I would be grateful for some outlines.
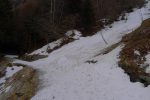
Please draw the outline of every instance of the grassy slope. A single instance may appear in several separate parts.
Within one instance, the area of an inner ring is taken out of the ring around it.
[[[145,20],[139,28],[131,33],[131,34],[126,35],[122,40],[123,43],[124,41],[125,46],[122,51],[121,50],[120,57],[119,66],[123,68],[127,74],[129,74],[131,81],[135,82],[139,81],[145,83],[143,84],[148,85],[150,84],[149,80],[150,74],[145,72],[145,69],[140,67],[141,65],[142,64],[143,64],[145,60],[145,56],[146,56],[149,51],[150,53],[150,19],[146,20]],[[140,55],[137,55],[133,52],[136,50],[140,52]]]

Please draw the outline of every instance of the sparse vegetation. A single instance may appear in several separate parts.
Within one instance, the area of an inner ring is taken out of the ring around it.
[[[142,78],[145,77],[149,77],[150,79],[150,74],[145,72],[145,69],[139,66],[144,63],[145,59],[145,57],[148,53],[149,51],[150,53],[150,19],[146,20],[145,20],[141,26],[136,30],[132,32],[132,33],[125,36],[122,41],[123,42],[125,43],[125,47],[123,49],[120,54],[120,58],[121,60],[119,62],[119,66],[123,68],[127,74],[129,74],[131,81],[135,82],[139,81],[144,83],[147,87],[148,84],[150,84],[148,81],[150,81],[146,78]],[[134,51],[139,51],[140,55],[135,54]]]

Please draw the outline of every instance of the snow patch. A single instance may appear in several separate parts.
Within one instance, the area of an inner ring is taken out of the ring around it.
[[[18,58],[18,55],[5,55],[6,58],[12,58],[10,59]]]
[[[136,55],[140,56],[141,55],[139,51],[135,50],[134,53]]]
[[[150,52],[148,55],[147,54],[145,58],[146,58],[145,64],[147,64],[146,71],[148,73],[150,73]]]
[[[37,50],[36,50],[30,54],[28,55],[48,55],[48,54],[47,50],[50,49],[52,49],[56,47],[61,45],[63,39],[58,39],[58,40],[48,44]]]
[[[66,35],[67,36],[70,38],[77,39],[79,39],[82,35],[80,31],[76,30],[71,30],[67,32]]]
[[[1,79],[0,77],[0,84],[5,83],[7,78],[11,77],[16,73],[22,69],[24,68],[21,66],[17,67],[19,66],[11,66],[13,67],[8,67],[6,68],[6,72],[5,77],[4,75]]]

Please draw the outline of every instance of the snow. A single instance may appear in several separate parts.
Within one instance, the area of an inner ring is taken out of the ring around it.
[[[4,75],[1,79],[0,77],[0,84],[5,83],[7,78],[11,77],[16,73],[22,69],[24,67],[20,66],[19,67],[17,66],[11,66],[13,67],[8,67],[6,68],[6,72],[5,77]]]
[[[150,54],[148,54],[148,56],[147,54],[145,58],[146,58],[145,64],[149,64],[148,65],[146,69],[146,72],[149,73],[150,73]]]
[[[18,55],[5,55],[6,58],[9,58],[13,59],[18,57]]]
[[[7,79],[11,77],[16,73],[23,69],[23,67],[21,66],[14,66],[10,67],[7,67],[6,70],[5,77],[4,75],[1,79],[0,77],[0,94],[4,92],[8,92],[11,88],[11,86],[5,87],[5,83]],[[13,56],[8,56],[11,57]]]
[[[39,75],[40,83],[39,91],[36,94],[31,100],[150,100],[150,86],[145,88],[142,83],[132,83],[129,78],[119,66],[118,68],[118,55],[122,48],[122,44],[115,49],[109,53],[104,55],[98,55],[106,48],[120,41],[124,35],[134,30],[140,26],[142,21],[140,12],[142,12],[144,20],[145,19],[150,17],[148,14],[150,11],[146,10],[150,8],[150,1],[145,8],[137,9],[133,12],[128,14],[126,21],[119,21],[112,24],[112,28],[107,27],[93,36],[85,37],[81,37],[77,40],[66,45],[56,50],[49,54],[47,58],[46,58],[31,62],[22,61],[18,60],[14,61],[14,63],[21,63],[26,64],[40,71]],[[108,43],[106,45],[101,37],[100,33],[103,34]],[[89,60],[99,61],[97,63],[89,64],[85,62]],[[37,51],[44,50],[42,48]]]
[[[135,50],[134,53],[136,55],[140,56],[141,55],[139,51]]]
[[[60,44],[61,44],[63,39],[60,39],[58,40],[48,44],[37,50],[36,50],[30,54],[28,55],[37,55],[35,54],[44,55],[48,55],[48,54],[47,50],[50,49],[52,49],[56,47],[56,46],[60,46]]]
[[[77,30],[71,30],[67,32],[66,35],[67,36],[74,39],[78,39],[83,35]]]
[[[62,38],[58,39],[58,40],[48,44],[37,50],[36,50],[30,54],[28,55],[38,55],[36,54],[43,55],[48,55],[48,54],[47,50],[50,49],[54,49],[55,47],[59,47],[62,43],[64,38]],[[67,32],[66,32],[65,36],[66,34],[67,38],[73,38],[75,40],[80,39],[81,35],[82,36],[80,32],[76,30],[71,30]]]
[[[21,66],[17,67],[19,66],[13,66],[11,67],[7,67],[6,72],[6,76],[7,78],[12,76],[14,74],[24,68]]]

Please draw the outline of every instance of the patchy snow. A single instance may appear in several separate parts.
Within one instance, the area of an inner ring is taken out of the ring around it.
[[[6,92],[8,92],[11,88],[13,86],[10,86],[6,87],[5,93]]]
[[[112,28],[106,28],[96,34],[97,35],[86,37],[82,37],[75,41],[66,45],[61,48],[54,51],[46,58],[31,62],[20,61],[18,60],[14,61],[14,63],[21,63],[29,65],[33,67],[41,72],[39,77],[40,81],[40,85],[39,90],[36,95],[31,100],[150,100],[150,86],[146,88],[140,83],[131,83],[129,78],[124,72],[121,68],[119,68],[117,63],[118,61],[118,55],[121,50],[122,46],[119,46],[108,54],[95,56],[111,45],[117,43],[121,40],[124,35],[134,30],[141,25],[142,20],[141,19],[141,15],[139,11],[143,13],[143,18],[149,18],[148,11],[150,7],[150,1],[145,8],[137,9],[133,12],[128,14],[126,21],[119,21],[112,24]],[[103,34],[108,43],[107,46],[101,37],[100,33],[104,33]],[[84,63],[89,60],[99,61],[93,64]],[[40,51],[44,48],[40,49],[37,51]]]
[[[11,66],[13,67],[8,67],[6,68],[6,72],[5,77],[4,75],[1,79],[0,77],[0,84],[5,83],[6,79],[12,76],[23,68],[22,66],[17,67],[19,66]]]
[[[134,53],[136,55],[140,56],[141,55],[139,51],[135,50]]]
[[[68,31],[65,35],[71,38],[75,39],[79,39],[82,35],[78,30],[72,30]]]
[[[62,43],[64,38],[60,38],[62,39],[58,39],[58,40],[48,44],[37,50],[36,50],[30,54],[28,55],[37,55],[35,54],[44,55],[48,55],[48,54],[47,50],[51,49],[51,50],[55,48],[55,47],[59,47]],[[65,36],[66,34],[67,38],[74,38],[72,39],[76,40],[80,39],[82,35],[79,31],[75,30],[71,30],[67,32],[66,32]]]
[[[18,55],[5,55],[6,58],[10,58],[13,59],[18,58]]]
[[[62,42],[63,39],[60,39],[58,40],[48,44],[37,50],[36,50],[29,55],[37,55],[35,54],[44,55],[48,55],[48,54],[47,50],[50,49],[52,49],[56,47],[56,46],[60,46]]]
[[[8,78],[12,76],[16,73],[22,69],[24,68],[21,66],[17,67],[19,66],[13,66],[11,67],[7,67],[6,72],[6,78]]]
[[[146,59],[145,64],[147,64],[146,71],[148,73],[150,73],[150,54],[149,54],[145,57]]]

